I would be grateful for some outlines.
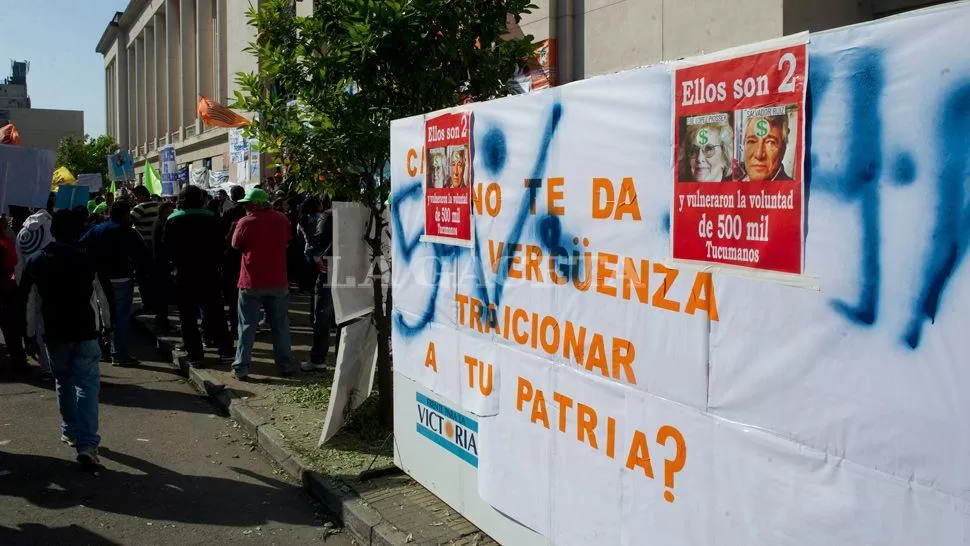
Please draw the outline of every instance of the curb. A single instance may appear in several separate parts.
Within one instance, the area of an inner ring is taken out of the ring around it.
[[[158,337],[158,333],[147,320],[137,316],[135,323],[144,331],[156,338],[156,350],[176,368],[200,394],[206,395],[221,409],[240,424],[255,440],[260,449],[272,460],[282,468],[339,519],[346,529],[350,530],[362,544],[377,546],[396,546],[409,544],[408,535],[387,522],[379,512],[369,506],[346,484],[313,471],[299,455],[287,447],[282,433],[262,414],[248,405],[229,388],[206,371],[189,367],[184,355],[179,355],[166,341]]]

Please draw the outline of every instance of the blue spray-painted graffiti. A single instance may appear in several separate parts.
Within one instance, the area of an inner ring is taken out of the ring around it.
[[[919,167],[911,152],[903,150],[885,154],[880,104],[886,83],[883,51],[871,48],[855,48],[833,56],[813,55],[810,71],[807,122],[807,149],[811,150],[811,139],[817,115],[831,89],[837,66],[847,94],[845,125],[852,127],[838,155],[844,162],[824,163],[813,153],[806,170],[806,193],[809,206],[813,192],[829,193],[843,201],[857,204],[861,228],[858,302],[832,300],[832,308],[858,327],[872,327],[878,323],[882,271],[879,179],[887,178],[894,186],[906,186],[918,180]],[[920,293],[901,341],[912,350],[918,348],[925,321],[934,322],[939,311],[943,292],[966,254],[970,235],[970,205],[967,201],[967,185],[970,180],[970,81],[966,81],[954,86],[941,105],[937,132],[940,172],[935,173],[937,208],[929,255],[922,276]],[[563,106],[557,102],[550,110],[539,145],[528,191],[515,213],[513,225],[490,295],[485,280],[482,252],[477,236],[472,254],[479,299],[484,303],[483,316],[490,302],[497,305],[501,302],[510,260],[531,216],[536,239],[555,260],[560,274],[566,278],[582,274],[573,256],[578,248],[574,237],[556,216],[530,214],[546,165],[550,148],[563,115]],[[410,337],[421,331],[433,320],[442,266],[469,252],[465,249],[435,244],[432,278],[436,281],[426,308],[415,324],[407,324],[399,313],[394,314],[400,334]],[[500,127],[489,127],[479,143],[484,166],[490,176],[499,176],[507,161],[506,136]],[[420,233],[409,239],[404,232],[398,206],[403,201],[421,196],[420,182],[404,185],[393,198],[392,217],[395,237],[400,241],[405,266],[411,261]],[[669,212],[659,219],[664,233],[669,234]],[[888,164],[884,178],[883,160]]]
[[[940,113],[938,143],[942,167],[937,180],[937,206],[936,223],[932,237],[932,251],[924,271],[924,283],[910,324],[905,335],[905,341],[910,348],[918,348],[925,319],[935,321],[940,305],[943,291],[960,263],[966,255],[968,242],[970,238],[970,205],[967,201],[966,187],[970,179],[970,80],[956,86],[945,101]]]
[[[851,74],[846,83],[850,94],[847,123],[852,127],[842,156],[847,162],[825,168],[814,153],[806,174],[806,189],[810,203],[812,191],[824,191],[832,193],[847,201],[859,201],[862,226],[861,287],[858,304],[853,305],[840,300],[833,301],[833,306],[851,320],[861,325],[873,325],[877,318],[879,290],[881,277],[879,254],[879,196],[877,184],[881,170],[882,146],[882,133],[878,99],[884,84],[881,54],[878,50],[859,48],[848,52],[839,59],[841,66]],[[821,103],[830,89],[836,64],[827,58],[817,59],[813,56],[809,76],[810,100],[810,115],[808,123],[810,127]]]

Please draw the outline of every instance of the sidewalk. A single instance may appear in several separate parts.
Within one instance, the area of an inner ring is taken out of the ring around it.
[[[7,546],[33,544],[234,544],[242,541],[254,544],[315,544],[322,541],[332,546],[351,546],[352,535],[342,532],[326,509],[315,504],[284,471],[272,464],[254,447],[257,441],[235,422],[225,418],[154,353],[154,339],[134,331],[130,350],[142,361],[137,367],[121,368],[101,364],[100,423],[102,469],[96,472],[79,472],[74,450],[60,441],[60,421],[52,381],[25,380],[0,381],[0,544]]]
[[[252,380],[244,383],[233,379],[229,365],[219,365],[216,353],[207,351],[206,369],[186,369],[182,358],[182,367],[198,390],[207,394],[256,438],[259,446],[289,474],[299,481],[330,510],[340,518],[346,527],[364,544],[446,544],[483,545],[496,543],[422,486],[393,467],[392,440],[377,425],[375,399],[371,399],[349,420],[342,431],[322,448],[316,447],[326,413],[333,373],[300,373],[288,378],[279,377],[272,359],[272,345],[267,328],[259,332],[253,354]],[[297,361],[307,360],[312,336],[308,296],[292,293],[290,310],[291,334],[294,357]],[[151,317],[139,316],[137,321],[157,336],[160,351],[172,355],[172,363],[179,367],[178,353],[173,351],[181,342],[177,314],[170,315],[172,331],[161,335],[154,329]],[[375,477],[361,481],[359,474],[369,469]],[[328,356],[328,363],[334,365],[335,347]]]

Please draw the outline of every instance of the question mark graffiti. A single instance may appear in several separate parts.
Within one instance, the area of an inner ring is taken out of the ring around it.
[[[682,470],[686,462],[687,454],[686,444],[680,431],[675,427],[668,425],[664,425],[658,430],[657,437],[657,443],[661,445],[666,445],[668,439],[673,438],[675,442],[676,452],[674,459],[666,459],[664,464],[665,484],[668,490],[664,492],[664,497],[667,502],[673,503],[675,499],[672,489],[674,488],[674,475],[678,472]]]

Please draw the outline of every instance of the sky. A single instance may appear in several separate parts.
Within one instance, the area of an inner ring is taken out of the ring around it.
[[[128,0],[0,0],[0,81],[10,75],[10,60],[30,61],[30,68],[27,78],[28,93],[34,108],[84,110],[84,128],[87,135],[96,136],[104,134],[106,126],[104,72],[103,57],[95,51],[98,41],[116,11],[124,11]]]

